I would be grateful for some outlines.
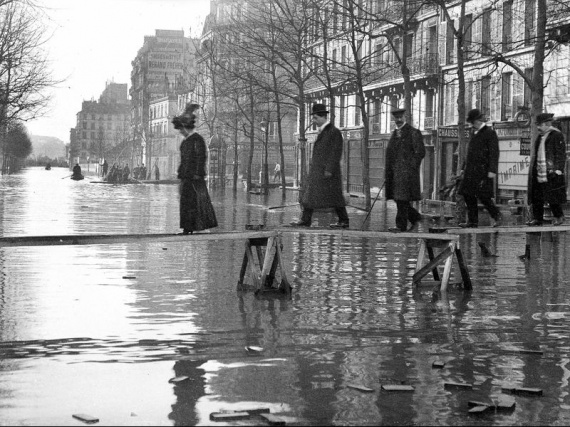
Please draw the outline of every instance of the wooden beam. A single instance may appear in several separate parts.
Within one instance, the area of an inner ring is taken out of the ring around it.
[[[533,233],[556,232],[566,232],[570,231],[570,225],[556,226],[545,226],[538,226],[534,227],[528,226],[505,226],[493,228],[493,227],[466,228],[452,227],[444,227],[432,228],[435,230],[441,230],[443,234],[449,235],[450,234],[460,235],[469,234],[475,234],[518,233]]]
[[[102,244],[125,243],[147,242],[151,241],[160,242],[186,242],[184,243],[203,241],[232,240],[245,240],[255,238],[268,238],[277,235],[277,231],[250,231],[248,232],[198,233],[190,235],[166,234],[116,234],[112,235],[96,234],[65,235],[51,236],[38,236],[4,237],[0,238],[0,247],[31,246],[74,245],[89,245]]]

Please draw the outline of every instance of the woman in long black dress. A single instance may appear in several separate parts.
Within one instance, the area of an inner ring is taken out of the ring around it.
[[[218,225],[215,213],[209,195],[205,180],[206,172],[207,149],[204,139],[195,131],[196,117],[194,113],[198,108],[198,104],[187,104],[185,110],[181,115],[174,117],[172,124],[185,137],[180,146],[181,156],[181,163],[178,169],[178,177],[181,181],[180,186],[180,226],[183,230],[182,234],[186,235],[198,231],[216,227]]]

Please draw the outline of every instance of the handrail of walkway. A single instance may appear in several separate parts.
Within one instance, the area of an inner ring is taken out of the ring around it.
[[[431,233],[403,232],[397,233],[386,231],[366,231],[343,229],[306,228],[279,227],[260,231],[243,231],[211,232],[207,233],[199,232],[191,235],[169,234],[160,233],[156,234],[85,234],[63,235],[27,236],[0,237],[0,247],[73,245],[89,245],[123,243],[133,243],[147,241],[174,242],[185,242],[231,240],[240,240],[271,237],[280,234],[290,233],[335,235],[350,238],[369,238],[400,239],[404,238],[438,240],[448,241],[453,240],[458,240],[459,237],[445,233]]]

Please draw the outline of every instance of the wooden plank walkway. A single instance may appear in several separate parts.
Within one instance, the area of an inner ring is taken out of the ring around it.
[[[561,225],[557,226],[549,225],[537,226],[533,227],[524,225],[516,226],[503,226],[494,228],[492,227],[467,228],[453,227],[433,227],[429,229],[437,233],[438,232],[457,235],[474,234],[519,233],[533,233],[560,232],[566,232],[570,231],[570,224],[568,225]]]

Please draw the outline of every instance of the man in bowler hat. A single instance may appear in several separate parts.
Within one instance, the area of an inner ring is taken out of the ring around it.
[[[312,106],[312,121],[318,128],[319,133],[314,144],[307,182],[301,199],[302,213],[301,219],[290,224],[294,226],[310,227],[312,220],[312,215],[315,209],[334,208],[338,218],[338,223],[329,224],[331,228],[349,228],[349,219],[346,208],[346,203],[342,189],[341,167],[340,163],[343,150],[343,140],[341,132],[328,119],[329,112],[324,104],[317,103]]]
[[[387,200],[393,199],[397,205],[396,228],[391,228],[391,231],[408,231],[408,222],[412,223],[410,229],[415,231],[422,215],[413,207],[411,202],[421,200],[420,167],[425,154],[425,148],[421,132],[406,122],[405,115],[406,109],[394,109],[391,113],[397,128],[392,133],[386,149],[385,187]]]
[[[493,228],[501,225],[502,215],[492,200],[494,196],[494,179],[498,171],[499,149],[499,142],[497,134],[491,127],[487,126],[484,116],[479,109],[471,109],[465,121],[472,124],[473,132],[468,145],[466,158],[460,173],[461,180],[458,191],[464,198],[467,209],[467,222],[458,224],[464,228],[478,228],[478,207],[477,200],[479,199],[490,215],[493,220],[492,224]]]
[[[544,204],[548,203],[554,218],[552,225],[562,225],[564,221],[564,215],[562,204],[566,202],[566,193],[564,172],[566,159],[566,145],[562,133],[556,128],[552,126],[553,114],[543,113],[537,115],[536,122],[539,133],[534,145],[534,151],[531,159],[528,194],[528,200],[532,207],[533,219],[526,224],[533,226],[539,226],[543,224],[544,210]]]

